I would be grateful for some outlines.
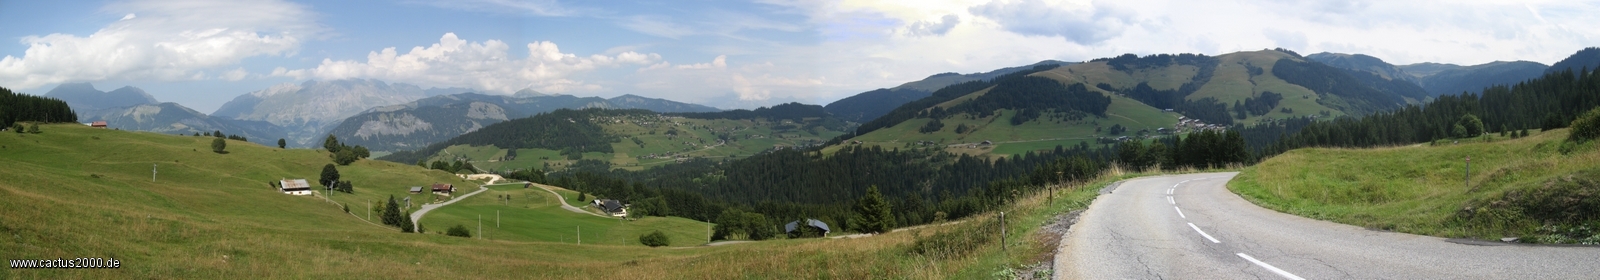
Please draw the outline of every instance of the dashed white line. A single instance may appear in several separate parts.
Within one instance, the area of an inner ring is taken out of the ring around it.
[[[1243,253],[1237,253],[1237,255],[1244,259],[1275,273],[1288,279],[1299,280],[1306,280],[1288,272],[1275,267],[1269,264],[1260,261],[1250,256]]]
[[[1188,223],[1189,226],[1195,230],[1201,235],[1207,239],[1214,243],[1220,243],[1220,241],[1207,234],[1192,223]]]
[[[1169,195],[1173,194],[1174,189],[1169,188],[1169,190],[1165,193]]]
[[[1181,218],[1186,219],[1186,217],[1183,213],[1178,207],[1174,206],[1174,208],[1180,216]]]
[[[1169,204],[1171,204],[1175,205],[1175,202],[1172,196],[1170,196],[1170,195],[1166,197],[1169,202]]]

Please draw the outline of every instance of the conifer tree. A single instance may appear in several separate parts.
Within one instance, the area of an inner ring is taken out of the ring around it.
[[[393,195],[391,195],[382,214],[382,219],[384,224],[387,225],[401,226],[401,213],[395,200]]]
[[[887,232],[895,227],[895,220],[889,204],[879,191],[876,185],[873,185],[868,188],[866,195],[860,199],[856,207],[856,216],[852,217],[851,224],[860,231],[866,233],[882,233]]]
[[[401,232],[406,233],[410,233],[414,231],[414,225],[413,221],[410,217],[410,212],[406,212],[401,218],[399,225]]]

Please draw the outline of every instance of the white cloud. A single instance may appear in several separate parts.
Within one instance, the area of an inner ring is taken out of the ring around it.
[[[545,41],[526,44],[527,58],[518,59],[511,54],[509,45],[498,40],[471,42],[459,38],[453,33],[446,33],[436,43],[426,47],[418,46],[403,54],[392,47],[368,53],[366,61],[325,59],[315,68],[291,70],[280,68],[273,71],[271,75],[304,79],[308,78],[327,79],[368,78],[430,86],[454,86],[508,93],[527,88],[548,93],[564,93],[601,90],[602,86],[573,79],[572,76],[600,68],[624,65],[648,65],[661,60],[660,55],[652,53],[646,54],[629,51],[612,56],[599,55],[581,56],[561,52],[556,43]]]
[[[944,16],[938,21],[919,21],[907,27],[906,29],[912,36],[932,36],[943,35],[960,23],[960,18],[952,13]]]
[[[1034,0],[1000,0],[969,8],[972,14],[984,17],[999,23],[1007,30],[1018,34],[1061,37],[1081,45],[1093,45],[1121,35],[1126,27],[1133,24],[1132,14],[1100,1],[1085,3],[1062,1]]]
[[[0,58],[0,84],[16,88],[32,88],[54,83],[116,79],[127,80],[193,80],[206,78],[204,71],[233,65],[248,57],[293,54],[303,42],[322,31],[311,19],[315,16],[302,5],[279,1],[161,1],[116,2],[103,8],[108,13],[127,13],[122,18],[87,36],[57,33],[39,36],[25,36],[19,41],[29,46],[23,55]]]
[[[224,73],[219,77],[222,79],[228,81],[238,81],[242,80],[247,77],[249,73],[241,67]]]
[[[579,11],[565,7],[554,0],[460,0],[456,1],[409,1],[415,3],[451,9],[497,13],[525,14],[539,16],[567,16],[578,14]]]

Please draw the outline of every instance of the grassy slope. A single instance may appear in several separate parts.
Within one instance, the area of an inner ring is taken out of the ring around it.
[[[93,129],[77,125],[44,125],[40,135],[0,134],[0,222],[0,255],[7,259],[36,258],[115,257],[124,263],[120,270],[0,270],[0,278],[540,278],[713,279],[742,278],[947,278],[974,266],[971,260],[933,261],[906,256],[904,248],[913,238],[908,231],[867,238],[836,240],[789,240],[679,249],[649,248],[636,245],[577,245],[554,242],[467,239],[433,234],[403,234],[392,228],[373,225],[318,198],[286,195],[270,190],[265,182],[283,177],[312,177],[329,161],[322,152],[299,149],[284,150],[231,141],[228,154],[209,153],[210,138]],[[364,160],[340,170],[355,184],[356,195],[334,195],[334,200],[362,200],[387,196],[417,182],[445,181],[475,189],[475,184],[407,165]],[[158,183],[149,182],[149,164],[161,164]],[[691,241],[674,238],[674,244]]]
[[[1245,170],[1229,184],[1230,189],[1263,207],[1303,216],[1366,227],[1420,234],[1453,237],[1498,238],[1506,236],[1526,236],[1539,226],[1535,221],[1513,221],[1498,223],[1461,222],[1451,218],[1469,202],[1495,199],[1508,192],[1532,190],[1555,178],[1600,167],[1600,155],[1590,147],[1568,155],[1561,154],[1557,148],[1568,133],[1564,128],[1519,139],[1498,139],[1487,144],[1479,140],[1464,141],[1458,145],[1418,146],[1367,149],[1299,149],[1272,158]],[[1471,189],[1463,181],[1467,156],[1472,158]]]
[[[661,230],[669,235],[673,246],[694,246],[704,244],[708,235],[706,223],[677,217],[648,217],[635,221],[626,221],[616,218],[607,218],[571,212],[562,208],[558,198],[546,191],[536,188],[523,189],[523,184],[489,186],[490,190],[430,213],[420,222],[431,231],[443,231],[453,225],[463,225],[478,233],[479,215],[482,215],[483,229],[490,239],[503,240],[577,243],[576,233],[581,227],[584,244],[629,245],[639,246],[638,237],[655,230]],[[503,202],[498,197],[509,195],[511,200]],[[496,227],[496,216],[497,210],[500,222]]]
[[[784,123],[776,123],[764,120],[710,120],[670,117],[669,121],[606,123],[602,125],[609,133],[626,136],[620,143],[611,143],[614,153],[585,153],[583,158],[609,161],[614,167],[636,170],[674,162],[673,158],[665,157],[649,158],[650,154],[661,155],[670,153],[685,157],[711,157],[746,156],[779,146],[794,146],[799,144],[823,142],[844,133],[820,128],[809,130],[800,127],[779,130],[774,128]],[[428,160],[447,160],[456,156],[466,157],[477,167],[484,170],[541,167],[546,163],[557,168],[576,162],[560,155],[558,151],[545,149],[518,149],[518,158],[502,162],[497,159],[505,155],[505,150],[496,147],[457,145],[446,149]],[[718,137],[713,133],[731,133],[738,140],[716,147]],[[637,138],[646,144],[642,147],[626,137]],[[675,128],[679,133],[675,136],[666,134],[667,130]]]
[[[880,129],[852,139],[863,143],[887,148],[912,146],[917,141],[930,141],[953,152],[980,155],[996,156],[1018,154],[1036,150],[1051,149],[1058,145],[1069,146],[1084,142],[1094,144],[1097,137],[1116,137],[1105,132],[1095,133],[1095,127],[1108,128],[1116,124],[1129,128],[1129,132],[1121,135],[1130,135],[1142,129],[1154,130],[1161,127],[1170,127],[1177,122],[1177,114],[1169,113],[1122,96],[1108,93],[1091,86],[1090,90],[1111,96],[1112,102],[1105,117],[1090,116],[1078,121],[1056,121],[1043,117],[1037,120],[1017,125],[1010,124],[1009,120],[1012,110],[1001,110],[999,114],[987,118],[973,119],[965,113],[940,120],[946,125],[941,131],[930,133],[917,132],[930,119],[912,119],[891,127]],[[1169,67],[1140,71],[1130,74],[1112,70],[1101,61],[1063,67],[1033,74],[1067,83],[1084,82],[1091,85],[1101,83],[1130,87],[1140,81],[1149,81],[1152,87],[1163,89],[1176,88],[1193,76],[1198,69],[1190,66]],[[948,108],[987,93],[987,88],[949,101],[936,106]],[[982,142],[986,140],[993,141],[997,146],[972,149],[965,146],[945,147],[953,144]],[[955,133],[956,127],[963,124],[976,129],[963,134]],[[831,153],[841,147],[826,148],[824,153]]]
[[[1295,116],[1303,116],[1328,111],[1337,116],[1344,114],[1317,103],[1321,97],[1306,88],[1283,81],[1272,74],[1274,64],[1280,59],[1295,59],[1287,54],[1272,50],[1240,52],[1217,56],[1219,64],[1214,73],[1211,81],[1186,98],[1192,100],[1211,97],[1231,106],[1236,101],[1241,102],[1246,98],[1259,96],[1261,92],[1268,91],[1282,94],[1284,98],[1277,107],[1265,116],[1252,116],[1244,120],[1235,121],[1250,124],[1268,118],[1279,119]],[[1247,65],[1263,68],[1263,74],[1253,76],[1248,73]],[[1293,114],[1280,112],[1281,107],[1293,110]]]

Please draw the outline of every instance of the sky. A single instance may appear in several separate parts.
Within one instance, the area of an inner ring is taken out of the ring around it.
[[[1521,60],[1551,64],[1583,48],[1600,45],[1600,4],[1593,1],[1460,1],[1270,0],[1230,1],[1140,0],[1102,1],[1050,0],[654,1],[464,0],[460,1],[362,0],[320,1],[248,0],[19,1],[0,0],[0,87],[41,96],[62,82],[89,82],[105,92],[123,86],[141,87],[162,102],[174,102],[209,113],[234,97],[278,84],[340,79],[371,79],[429,87],[465,87],[492,94],[508,94],[525,88],[547,93],[608,97],[630,94],[735,109],[794,102],[824,104],[865,91],[894,86],[944,72],[973,73],[1049,60],[1080,61],[1123,54],[1190,53],[1213,55],[1282,47],[1304,54],[1323,52],[1368,54],[1397,65],[1431,62],[1466,65]]]

